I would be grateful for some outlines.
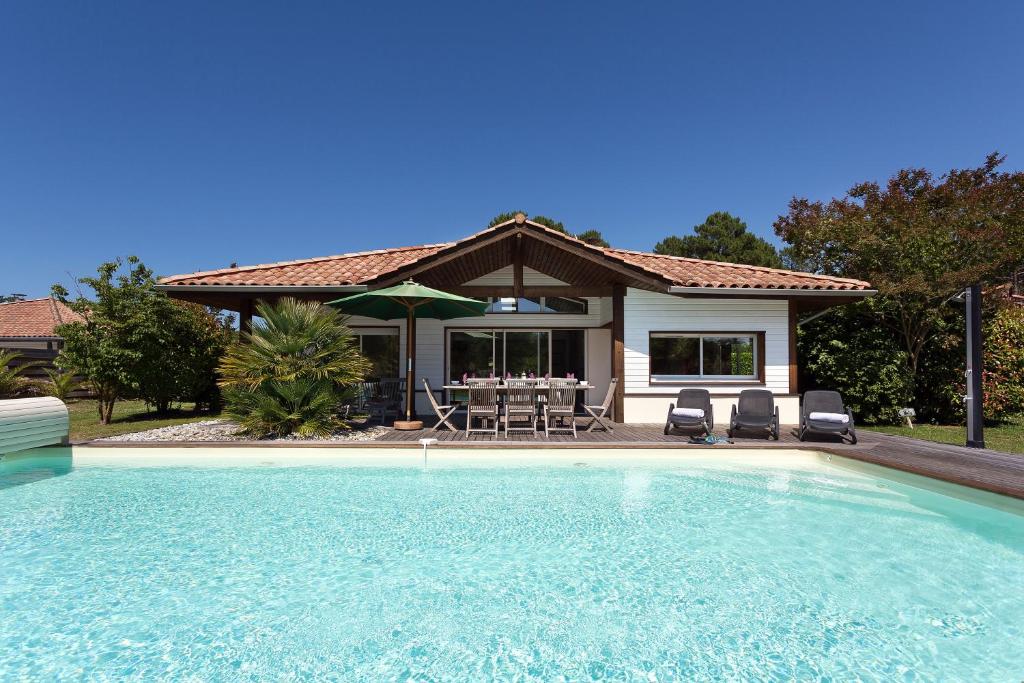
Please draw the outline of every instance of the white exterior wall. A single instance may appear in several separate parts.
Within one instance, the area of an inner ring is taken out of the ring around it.
[[[780,409],[780,421],[785,424],[796,424],[799,419],[798,397],[789,395],[789,335],[788,300],[741,299],[733,297],[711,298],[688,298],[629,288],[624,299],[624,359],[625,389],[624,418],[627,423],[664,423],[669,405],[682,387],[662,384],[652,385],[649,380],[649,336],[652,331],[677,332],[765,332],[765,387],[776,393],[776,403]],[[716,424],[726,424],[737,394],[750,384],[710,381],[705,384],[689,385],[707,389],[711,392]]]
[[[673,401],[681,386],[651,385],[649,381],[649,335],[651,331],[765,332],[765,387],[775,392],[782,424],[796,424],[799,420],[799,397],[790,395],[789,376],[788,302],[784,300],[721,298],[687,298],[630,288],[624,298],[625,328],[625,388],[624,416],[627,423],[664,423],[669,403]],[[430,415],[430,407],[423,392],[422,378],[426,377],[435,390],[445,384],[445,328],[577,328],[586,330],[586,379],[596,386],[585,399],[591,404],[603,400],[611,375],[611,329],[601,327],[612,320],[611,298],[589,298],[587,315],[505,313],[445,321],[417,320],[417,365],[416,369],[417,409],[422,415]],[[716,424],[727,424],[731,408],[739,391],[752,385],[716,381],[694,386],[706,388],[712,393]],[[393,326],[399,328],[400,368],[404,378],[406,339],[405,320],[384,321],[354,316],[348,321],[351,327]],[[470,283],[507,286],[503,269]],[[534,270],[535,285],[556,285],[558,281]]]

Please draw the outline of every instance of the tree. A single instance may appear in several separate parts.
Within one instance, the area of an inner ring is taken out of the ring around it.
[[[601,247],[610,247],[610,244],[605,240],[600,232],[594,229],[590,229],[576,235],[576,238],[591,245]]]
[[[222,325],[209,321],[218,319],[200,307],[171,300],[156,289],[153,273],[134,255],[123,262],[119,259],[101,264],[95,277],[79,278],[78,283],[92,290],[92,299],[81,294],[71,302],[67,288],[54,284],[52,294],[82,316],[83,321],[58,326],[55,331],[64,338],[64,347],[55,362],[59,367],[86,378],[97,397],[100,424],[109,424],[115,402],[122,398],[141,398],[161,412],[166,411],[173,400],[198,400],[192,392],[199,383],[195,375],[206,371],[206,385],[213,385],[212,369],[226,342]],[[201,315],[208,319],[201,325],[197,318]]]
[[[11,294],[0,295],[0,303],[5,303],[23,301],[26,299],[26,295],[22,293],[9,293]]]
[[[527,215],[525,211],[513,211],[507,212],[500,213],[493,218],[491,220],[488,225],[489,228],[514,219],[517,213],[521,213]]]
[[[870,300],[833,309],[800,327],[797,331],[801,390],[826,389],[839,391],[860,421],[867,423],[898,423],[900,409],[909,406],[913,387],[906,369],[905,354],[898,342],[890,336],[879,335],[875,327],[863,324],[877,302]]]
[[[563,223],[554,219],[541,215],[529,217],[530,222],[537,223],[556,231],[575,237],[580,240],[592,245],[602,247],[609,247],[610,245],[599,231],[592,229],[587,230],[575,235],[567,231]],[[523,211],[502,212],[489,221],[488,227],[492,227],[511,220],[515,218],[516,214],[521,213],[528,215]]]
[[[540,215],[529,217],[532,222],[541,224],[551,229],[568,234],[562,222]],[[521,213],[528,216],[525,211],[513,211],[500,213],[489,221],[488,227],[493,227],[500,224],[514,219],[517,214]]]
[[[245,432],[259,436],[284,436],[293,433],[303,436],[324,437],[345,424],[337,415],[347,388],[362,380],[370,370],[370,363],[359,352],[355,337],[345,323],[345,319],[334,310],[317,303],[284,298],[275,306],[259,304],[256,312],[262,320],[254,324],[253,331],[228,350],[220,364],[220,385],[225,391],[227,413],[238,420]]]
[[[776,233],[790,245],[792,258],[819,273],[868,280],[879,292],[881,300],[874,310],[875,319],[897,336],[906,353],[908,371],[915,377],[921,357],[931,340],[949,328],[951,313],[945,302],[973,283],[1005,282],[1014,267],[1024,261],[1024,173],[998,172],[1005,158],[993,152],[979,168],[950,171],[937,179],[925,169],[904,169],[889,179],[884,187],[872,181],[854,185],[844,197],[824,203],[801,198],[791,199],[788,214],[779,217],[774,224]]]
[[[669,236],[657,244],[654,249],[654,253],[775,268],[782,268],[783,264],[778,252],[772,244],[748,231],[746,223],[726,212],[716,212],[709,215],[702,224],[693,227],[694,235],[676,236]]]

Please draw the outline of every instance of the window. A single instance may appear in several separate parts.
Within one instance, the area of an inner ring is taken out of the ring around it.
[[[585,334],[583,330],[538,330],[516,329],[501,330],[481,329],[449,330],[448,345],[448,373],[450,379],[461,380],[463,374],[480,378],[491,376],[502,377],[509,373],[515,376],[534,374],[539,377],[549,373],[560,377],[573,372],[578,379],[583,379],[585,364]]]
[[[383,378],[393,378],[399,376],[399,329],[394,327],[385,328],[353,328],[353,332],[358,338],[360,352],[370,361],[372,366],[369,377],[378,379]]]
[[[657,332],[650,335],[650,377],[652,382],[674,382],[706,379],[717,380],[759,380],[757,366],[761,334],[731,333],[710,334],[688,333],[667,333]]]
[[[586,314],[588,310],[588,303],[586,299],[580,298],[556,297],[491,297],[486,299],[489,303],[486,313],[524,313],[545,314],[552,313],[575,314]]]

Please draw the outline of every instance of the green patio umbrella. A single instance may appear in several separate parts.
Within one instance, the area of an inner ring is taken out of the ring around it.
[[[456,295],[421,285],[410,280],[392,287],[364,292],[326,303],[346,314],[363,316],[386,320],[407,317],[407,347],[406,428],[414,428],[412,424],[415,372],[415,319],[422,318],[446,320],[454,318],[484,315],[488,303]]]

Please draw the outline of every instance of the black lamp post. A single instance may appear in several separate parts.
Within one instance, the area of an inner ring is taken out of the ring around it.
[[[983,373],[982,346],[981,288],[978,283],[967,288],[966,293],[967,343],[967,369],[966,373],[967,387],[966,403],[967,421],[967,433],[966,446],[973,448],[985,448],[983,429],[983,391],[982,387]]]

